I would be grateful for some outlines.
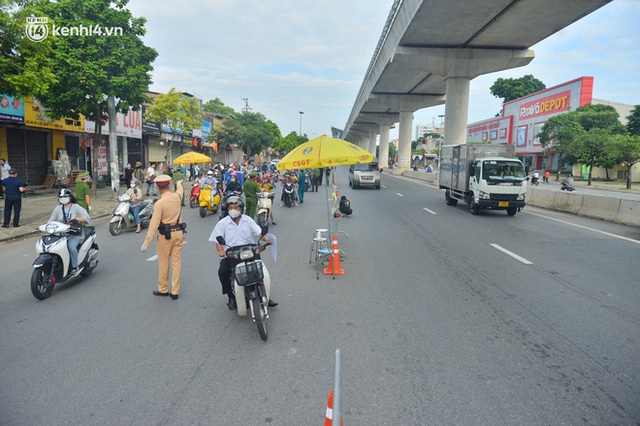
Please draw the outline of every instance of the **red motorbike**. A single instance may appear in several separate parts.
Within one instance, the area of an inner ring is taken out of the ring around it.
[[[195,180],[192,186],[190,193],[190,199],[189,203],[191,208],[195,208],[199,206],[200,187],[200,183],[196,180]]]

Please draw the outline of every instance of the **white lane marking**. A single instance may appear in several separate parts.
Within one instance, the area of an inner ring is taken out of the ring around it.
[[[640,244],[640,240],[637,240],[622,236],[603,231],[585,226],[573,223],[543,215],[535,213],[529,211],[525,213],[533,215],[558,222],[568,225],[588,230],[608,236],[616,238],[637,244]]]
[[[384,185],[382,185],[382,188],[384,189],[388,188]]]
[[[423,207],[423,211],[424,210],[434,215],[438,214],[437,213],[425,207]]]
[[[153,261],[157,260],[157,257],[159,256],[155,255],[147,259],[147,261]]]
[[[403,197],[403,194],[397,193],[396,192],[397,195]]]
[[[520,261],[525,264],[533,264],[533,263],[522,257],[504,248],[497,244],[493,243],[489,244],[495,248],[516,259]]]

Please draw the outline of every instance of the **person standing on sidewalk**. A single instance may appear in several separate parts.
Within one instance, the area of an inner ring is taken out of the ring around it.
[[[161,175],[155,181],[160,192],[160,199],[154,204],[154,210],[144,243],[141,247],[141,252],[145,254],[157,230],[160,234],[156,242],[156,251],[159,271],[158,275],[157,290],[152,291],[154,296],[169,296],[177,301],[180,289],[181,255],[184,242],[184,227],[181,222],[181,199],[183,195],[183,186],[180,182],[175,193],[171,192],[170,188],[171,178],[167,175]],[[170,265],[173,269],[172,275],[171,294],[169,290],[169,279]]]
[[[150,196],[149,192],[151,188],[152,189],[153,195],[157,197],[157,189],[155,181],[156,177],[155,163],[150,163],[150,165],[146,173],[146,181],[147,185],[146,196]]]
[[[24,192],[27,185],[23,180],[17,177],[17,171],[14,169],[9,169],[9,178],[3,179],[2,184],[5,188],[5,197],[4,220],[2,227],[4,228],[8,228],[11,217],[12,209],[14,214],[13,221],[13,227],[16,228],[20,226],[19,223],[22,199],[22,193]]]
[[[175,168],[173,173],[171,177],[175,191],[177,191],[177,188],[178,184],[183,184],[181,183],[185,180],[185,176],[180,166],[179,166]],[[185,207],[184,200],[184,195],[181,199],[181,205]]]
[[[88,182],[89,176],[89,172],[85,171],[78,176],[78,181],[75,186],[74,190],[76,199],[77,199],[77,204],[84,208],[88,212],[92,212],[90,193],[91,195],[91,191]]]
[[[5,159],[0,159],[0,170],[1,174],[0,179],[0,199],[4,198],[4,192],[2,182],[3,180],[8,178],[9,176],[9,171],[11,168],[9,164],[8,165]]]
[[[146,181],[146,173],[141,162],[139,161],[137,162],[136,162],[134,170],[133,177],[139,181],[140,185]]]

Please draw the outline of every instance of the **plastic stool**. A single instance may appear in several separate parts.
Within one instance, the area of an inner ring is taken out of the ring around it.
[[[328,229],[316,229],[311,243],[310,250],[310,258],[309,263],[312,263],[313,259],[318,257],[318,250],[321,248],[329,248],[328,233]]]
[[[323,265],[324,260],[329,258],[333,252],[334,251],[330,248],[329,248],[322,247],[317,249],[316,256],[316,267],[317,277],[315,278],[319,279],[319,273],[322,263]]]

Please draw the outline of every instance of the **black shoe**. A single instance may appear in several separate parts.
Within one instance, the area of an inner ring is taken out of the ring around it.
[[[276,222],[272,222],[272,225],[277,225]]]
[[[179,296],[178,294],[170,294],[171,299],[173,300],[177,300]]]
[[[237,304],[235,298],[229,297],[229,299],[227,305],[230,310],[236,310],[237,308]]]
[[[169,296],[169,292],[162,293],[156,290],[154,290],[153,293],[153,295],[158,296]]]
[[[15,225],[12,227],[16,228],[21,226],[20,225]]]
[[[78,273],[78,269],[77,267],[70,269],[69,275],[76,275]]]
[[[275,307],[279,305],[279,303],[271,299],[269,299],[268,304],[267,306],[270,307]]]
[[[2,225],[3,228],[9,228],[9,225]]]

